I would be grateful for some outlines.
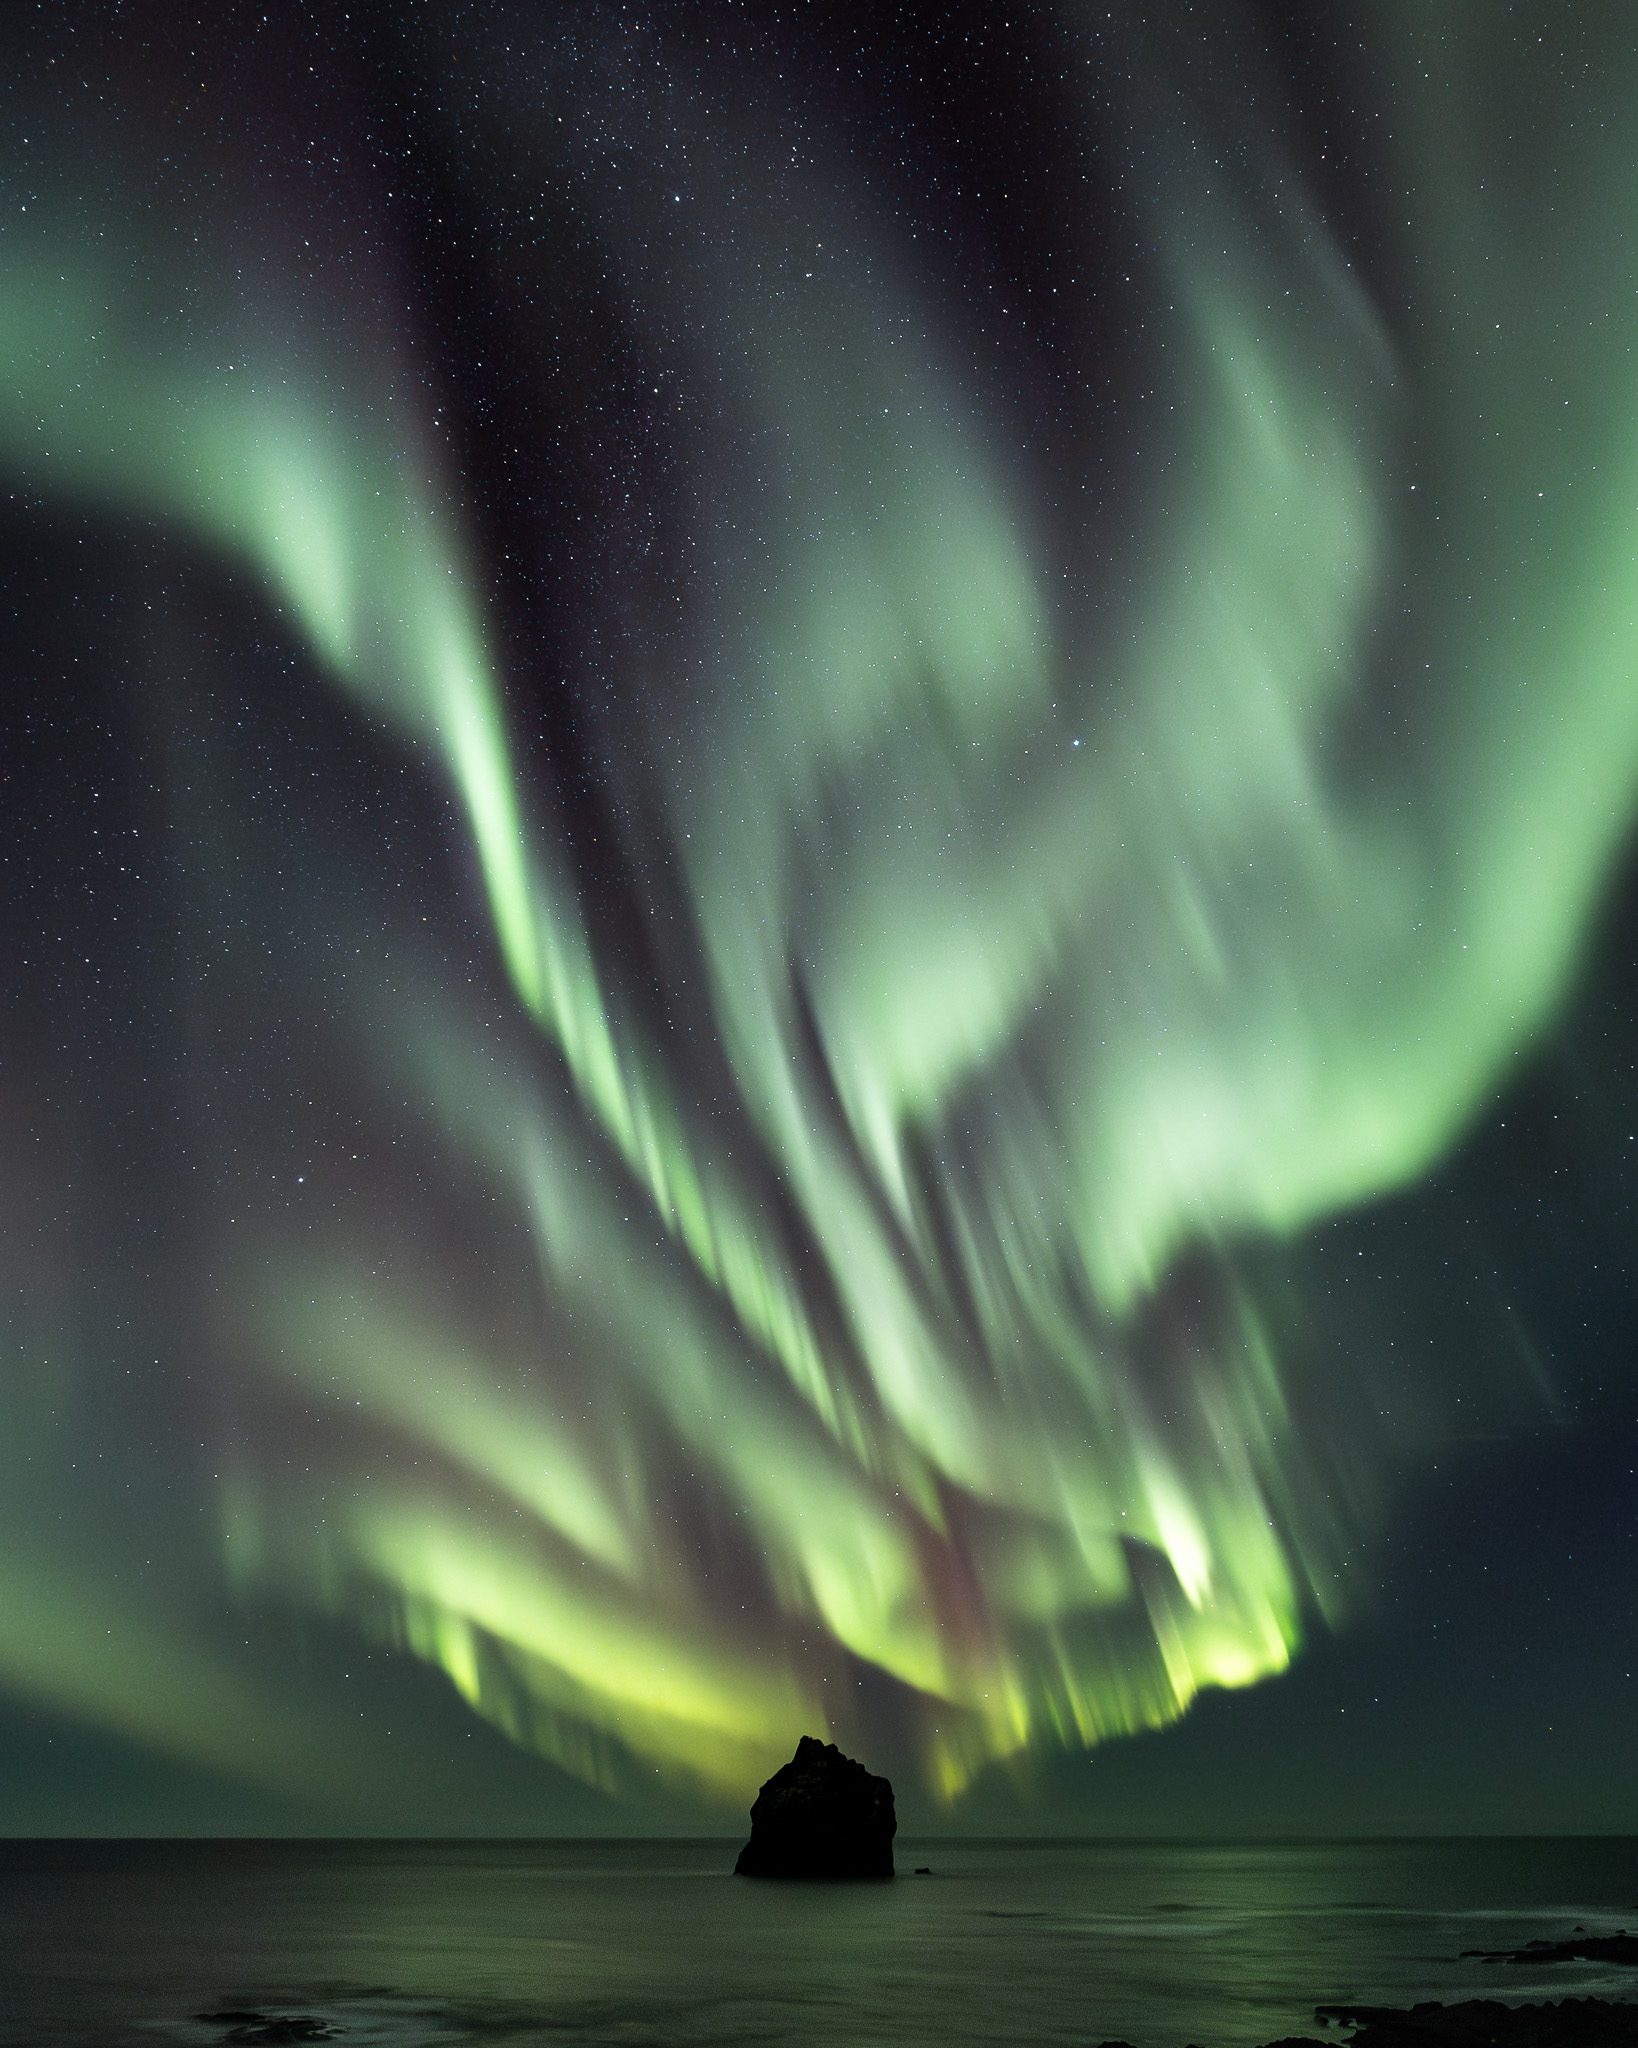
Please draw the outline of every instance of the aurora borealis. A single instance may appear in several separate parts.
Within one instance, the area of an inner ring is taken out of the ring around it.
[[[1298,8],[1039,8],[1018,25],[722,6],[529,8],[213,12],[195,28],[160,6],[12,24],[0,279],[0,458],[10,550],[6,848],[12,931],[0,1168],[14,1371],[0,1395],[0,1696],[30,1715],[309,1810],[378,1816],[470,1726],[545,1764],[531,1824],[549,1832],[560,1772],[641,1817],[651,1796],[735,1806],[807,1730],[880,1760],[945,1811],[1000,1765],[1026,1811],[1036,1771],[1272,1677],[1370,1606],[1358,1572],[1431,1462],[1559,1411],[1567,1374],[1494,1276],[1507,1260],[1448,1191],[1573,1029],[1638,809],[1638,157],[1628,133],[1638,49],[1621,9],[1380,1],[1323,36]],[[1384,1211],[1413,1218],[1397,1270],[1339,1286],[1330,1236]]]

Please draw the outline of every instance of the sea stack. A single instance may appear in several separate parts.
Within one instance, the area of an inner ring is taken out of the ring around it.
[[[804,1735],[792,1759],[764,1783],[751,1809],[751,1837],[736,1860],[736,1874],[758,1877],[822,1880],[888,1879],[894,1877],[893,1850],[896,1821],[892,1784],[841,1753],[835,1745]]]

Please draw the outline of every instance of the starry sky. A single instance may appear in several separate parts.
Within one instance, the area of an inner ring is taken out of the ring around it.
[[[6,9],[0,161],[0,916],[0,1829],[10,1832],[723,1832],[806,1731],[892,1774],[907,1825],[1009,1833],[1637,1829],[1633,1232],[1638,1153],[1638,349],[1638,33],[1625,0],[1182,0],[991,9],[702,0],[175,6]]]

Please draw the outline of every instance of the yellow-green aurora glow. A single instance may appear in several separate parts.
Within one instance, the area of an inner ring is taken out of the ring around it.
[[[385,229],[392,197],[360,173],[351,216],[256,186],[228,139],[177,138],[162,170],[116,124],[57,142],[0,249],[0,471],[62,522],[140,522],[216,565],[346,706],[359,746],[436,785],[449,805],[448,867],[483,929],[479,972],[367,874],[280,969],[291,1021],[354,1108],[369,1166],[317,1231],[249,1202],[198,1255],[215,1349],[211,1540],[222,1586],[426,1662],[513,1740],[612,1788],[661,1773],[736,1799],[809,1729],[905,1757],[948,1799],[992,1763],[1167,1724],[1200,1693],[1280,1673],[1311,1626],[1341,1617],[1340,1560],[1383,1505],[1370,1432],[1338,1463],[1303,1404],[1305,1307],[1280,1258],[1326,1220],[1415,1183],[1472,1127],[1566,996],[1638,790],[1638,449],[1630,240],[1638,183],[1623,122],[1581,130],[1565,185],[1576,234],[1501,180],[1482,100],[1484,9],[1427,0],[1381,10],[1378,60],[1395,84],[1403,307],[1380,308],[1270,136],[1258,176],[1207,175],[1181,112],[1137,213],[1162,370],[1130,403],[1126,500],[1068,560],[1002,396],[959,368],[961,314],[839,156],[799,188],[758,179],[759,131],[719,110],[693,126],[688,219],[661,171],[591,171],[577,185],[635,324],[681,329],[726,425],[690,443],[693,573],[601,655],[640,752],[615,918],[537,757],[536,655],[498,625],[495,585]],[[308,1776],[299,1721],[249,1705],[185,1608],[135,1628],[69,1547],[44,1560],[21,1461],[49,1425],[21,1409],[0,1450],[0,1685],[258,1782]],[[319,1017],[300,992],[320,944],[348,947],[344,994]],[[513,138],[517,183],[567,178],[573,142]],[[405,1128],[413,1174],[369,1137]],[[49,1623],[97,1607],[104,1637]]]

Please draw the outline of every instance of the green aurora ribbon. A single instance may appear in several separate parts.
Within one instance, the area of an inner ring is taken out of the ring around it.
[[[503,673],[481,559],[389,261],[286,196],[256,199],[228,143],[185,140],[170,174],[64,135],[34,124],[49,174],[0,247],[0,464],[63,518],[141,517],[230,564],[354,709],[453,796],[507,995],[499,1005],[422,947],[364,948],[339,1037],[361,1103],[405,1102],[478,1233],[498,1230],[513,1263],[494,1315],[356,1213],[316,1245],[265,1220],[230,1254],[220,1342],[243,1397],[334,1416],[332,1460],[303,1477],[240,1430],[218,1464],[221,1569],[241,1593],[327,1614],[430,1662],[508,1734],[601,1784],[652,1766],[737,1794],[807,1730],[904,1742],[945,1797],[993,1761],[1165,1724],[1207,1686],[1245,1686],[1286,1666],[1309,1619],[1338,1613],[1337,1561],[1377,1493],[1367,1441],[1354,1501],[1324,1485],[1291,1392],[1301,1341],[1260,1283],[1262,1251],[1419,1179],[1488,1106],[1566,998],[1638,787],[1638,436],[1632,382],[1634,172],[1621,121],[1565,150],[1553,210],[1504,176],[1479,9],[1382,8],[1407,304],[1382,312],[1269,137],[1254,178],[1196,175],[1180,116],[1143,206],[1146,308],[1166,364],[1129,410],[1141,450],[1118,538],[1065,582],[998,397],[962,372],[913,254],[844,170],[759,190],[754,128],[695,123],[694,228],[656,242],[669,195],[657,171],[587,186],[634,320],[685,326],[730,426],[695,446],[698,573],[669,625],[619,643],[669,705],[635,846],[663,845],[681,922],[640,906],[707,1053],[680,1052],[584,885],[581,859],[517,738],[527,692]],[[224,1769],[301,1774],[180,1615],[165,1638],[111,1615],[99,1656],[48,1617],[98,1605],[95,1561],[44,1561],[16,1489],[0,1535],[0,1682]],[[1205,1272],[1210,1306],[1156,1358],[1155,1320],[1179,1271]],[[354,1447],[361,1420],[436,1465],[437,1485]],[[187,1713],[166,1707],[165,1662],[194,1671]],[[543,141],[513,176],[561,176]],[[738,181],[737,233],[713,228]]]

